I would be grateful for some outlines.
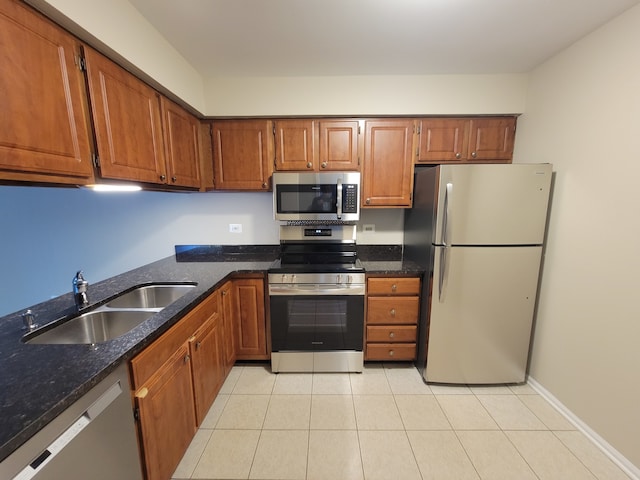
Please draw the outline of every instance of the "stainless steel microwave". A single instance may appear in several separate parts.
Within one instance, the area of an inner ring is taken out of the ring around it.
[[[272,179],[274,216],[276,220],[295,221],[359,221],[360,205],[360,172],[320,172],[316,173],[308,172],[297,173],[287,172],[274,172]]]

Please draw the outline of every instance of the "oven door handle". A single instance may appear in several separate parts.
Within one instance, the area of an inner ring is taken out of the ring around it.
[[[359,295],[364,296],[365,292],[365,285],[321,285],[279,284],[269,284],[269,295],[276,296],[291,295],[344,296]]]

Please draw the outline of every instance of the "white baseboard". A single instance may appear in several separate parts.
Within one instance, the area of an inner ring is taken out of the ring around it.
[[[570,410],[533,378],[529,376],[528,381],[529,385],[538,393],[543,397],[560,413],[571,423],[594,443],[609,458],[628,475],[634,480],[640,480],[640,469],[632,463]]]

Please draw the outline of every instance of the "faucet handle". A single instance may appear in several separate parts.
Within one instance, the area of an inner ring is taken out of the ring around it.
[[[23,313],[21,315],[23,321],[23,325],[26,330],[31,331],[38,327],[38,325],[35,321],[35,314],[31,311],[33,310],[28,309]]]

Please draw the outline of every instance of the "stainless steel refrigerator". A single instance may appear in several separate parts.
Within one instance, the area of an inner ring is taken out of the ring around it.
[[[446,165],[416,168],[413,209],[407,210],[405,218],[404,257],[422,264],[427,270],[423,288],[417,364],[427,382],[461,384],[490,384],[517,383],[525,381],[526,371],[542,256],[553,168],[550,164],[482,164],[478,165]]]

